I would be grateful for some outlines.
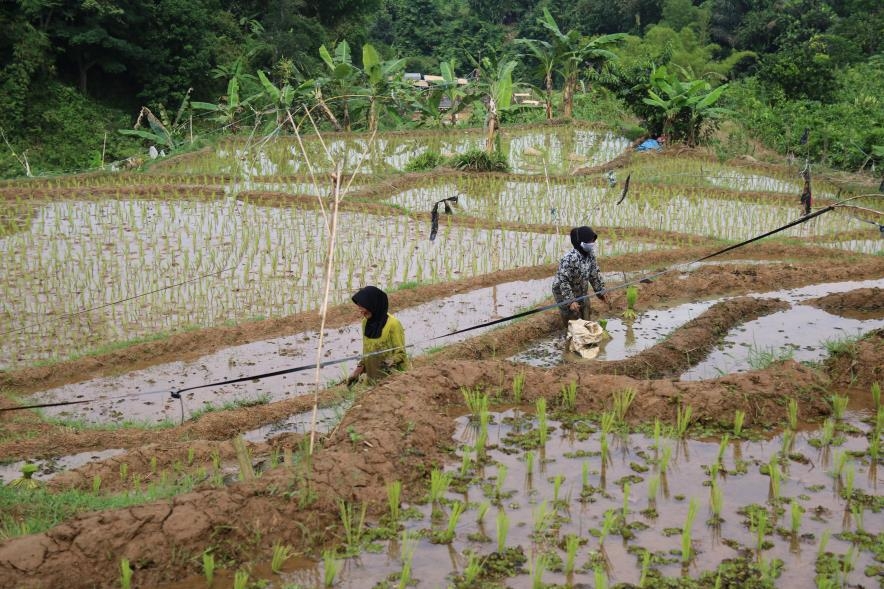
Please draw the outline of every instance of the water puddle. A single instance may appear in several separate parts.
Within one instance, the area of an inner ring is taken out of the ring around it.
[[[60,472],[77,468],[89,463],[102,460],[125,453],[125,449],[110,449],[98,451],[89,451],[71,455],[31,461],[19,461],[12,463],[0,465],[0,486],[21,477],[21,468],[27,463],[33,463],[39,468],[32,476],[32,478],[45,481],[51,478]]]
[[[263,442],[283,433],[306,433],[314,429],[318,433],[326,433],[332,430],[339,423],[349,407],[351,403],[346,403],[335,406],[317,409],[316,428],[311,427],[313,416],[312,411],[291,415],[286,419],[257,428],[244,433],[243,437],[246,441],[255,442]]]
[[[748,371],[760,352],[786,348],[793,351],[792,357],[799,361],[819,360],[827,354],[826,342],[853,338],[883,326],[884,320],[876,319],[857,320],[829,314],[823,310],[800,303],[829,294],[847,292],[858,289],[884,286],[884,279],[823,284],[801,288],[750,295],[759,298],[778,298],[794,305],[786,311],[771,314],[743,324],[728,334],[722,347],[712,352],[708,358],[681,376],[685,381],[717,377],[727,373]],[[607,330],[613,337],[602,344],[596,360],[620,360],[631,356],[658,343],[675,329],[695,318],[725,298],[702,302],[689,303],[666,309],[652,310],[642,313],[631,323],[615,317],[608,320]],[[512,361],[540,367],[552,367],[563,363],[564,335],[564,332],[537,341],[524,350],[511,357]]]
[[[855,561],[846,581],[866,585],[865,567],[874,565],[873,546],[860,547],[838,533],[866,530],[874,534],[884,528],[884,516],[856,497],[874,498],[883,480],[867,455],[865,414],[848,413],[849,426],[857,429],[836,446],[813,447],[810,442],[820,436],[816,431],[757,441],[735,440],[725,443],[661,438],[659,446],[646,434],[608,434],[608,457],[602,458],[602,435],[596,422],[578,421],[574,429],[565,429],[560,422],[548,420],[549,442],[534,449],[530,467],[525,451],[518,446],[539,426],[534,416],[512,410],[491,415],[486,447],[491,461],[487,466],[452,467],[445,470],[454,477],[464,473],[473,480],[460,491],[449,490],[437,505],[415,505],[421,517],[404,521],[405,531],[411,535],[411,576],[425,587],[450,587],[453,576],[464,572],[470,551],[484,558],[497,550],[499,540],[498,514],[505,514],[509,527],[501,542],[508,548],[521,548],[527,560],[522,573],[503,580],[508,588],[536,588],[531,572],[541,553],[561,564],[567,560],[563,539],[571,534],[581,539],[574,556],[576,572],[573,577],[549,570],[539,573],[544,584],[577,586],[592,580],[596,566],[605,571],[609,583],[639,584],[643,550],[655,554],[651,566],[660,576],[698,578],[727,559],[746,558],[751,562],[783,560],[777,587],[814,587],[814,564],[821,539],[829,534],[825,550],[840,556],[850,554]],[[374,586],[403,568],[401,536],[382,544],[346,562],[334,586],[354,589]],[[475,458],[476,424],[460,417],[455,438],[462,451]],[[682,566],[682,534],[690,505],[695,504],[696,516],[689,528],[692,557]],[[283,575],[286,582],[311,583],[322,576],[322,563],[313,568]],[[446,544],[431,541],[448,527],[452,510],[457,503],[466,506]],[[718,509],[721,520],[714,524],[710,469],[713,464],[721,466],[714,482],[722,495]],[[774,458],[779,478],[775,487],[764,471]],[[848,483],[853,489],[853,513],[843,494]],[[801,508],[796,521],[789,515],[792,501]],[[607,513],[612,524],[610,532],[601,538]],[[482,503],[490,507],[481,522],[477,514]],[[670,454],[668,469],[660,466],[663,454]]]
[[[32,402],[39,403],[95,397],[97,402],[76,406],[46,409],[46,414],[96,423],[116,421],[122,419],[152,421],[177,420],[180,416],[180,406],[165,391],[312,364],[315,360],[318,332],[312,331],[223,349],[192,362],[177,362],[160,365],[118,376],[101,378],[47,390],[31,397]],[[454,331],[535,307],[548,295],[551,278],[507,283],[475,290],[406,309],[390,309],[406,327],[406,336],[410,355],[418,355],[435,346],[451,344],[480,334],[492,328],[485,328],[437,340],[433,339]],[[314,391],[315,371],[311,369],[258,381],[250,381],[184,393],[185,417],[209,404],[216,407],[235,402],[249,402],[261,397],[273,401]],[[362,341],[354,307],[354,323],[338,329],[327,330],[324,335],[324,360],[355,357],[361,353]],[[355,366],[354,361],[321,368],[320,379],[326,384],[343,380]]]

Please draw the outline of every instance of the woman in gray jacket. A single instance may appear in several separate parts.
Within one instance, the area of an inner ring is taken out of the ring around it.
[[[605,285],[600,273],[596,258],[597,246],[597,235],[588,225],[571,229],[570,237],[573,248],[562,257],[552,283],[552,291],[556,302],[560,304],[559,309],[564,326],[568,326],[568,320],[581,319],[589,319],[589,302],[587,297],[575,302],[571,300],[588,295],[588,287],[589,283],[600,300],[607,302],[604,292]]]

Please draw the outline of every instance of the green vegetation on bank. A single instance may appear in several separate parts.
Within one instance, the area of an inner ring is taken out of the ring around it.
[[[725,156],[748,144],[747,134],[780,151],[844,169],[869,169],[884,158],[884,62],[881,52],[884,7],[872,0],[761,2],[650,0],[608,5],[560,0],[515,0],[503,4],[486,0],[379,0],[316,2],[197,0],[192,2],[125,0],[94,2],[16,0],[0,5],[0,178],[92,169],[136,155],[128,165],[141,165],[151,144],[171,155],[227,133],[286,130],[286,112],[309,106],[320,129],[354,130],[395,129],[419,125],[489,125],[568,117],[600,121],[631,131],[630,135],[667,133],[676,141],[704,143],[724,120],[737,122],[717,151]],[[442,76],[423,92],[402,78],[405,71]],[[513,94],[528,92],[543,108],[521,108]]]

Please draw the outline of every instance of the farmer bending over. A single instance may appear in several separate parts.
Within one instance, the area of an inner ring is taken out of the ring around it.
[[[404,329],[398,319],[388,312],[388,297],[386,293],[374,286],[366,286],[355,293],[352,298],[362,317],[363,345],[363,356],[346,382],[348,386],[353,385],[364,372],[371,379],[378,379],[389,374],[394,370],[404,371],[408,366],[408,358],[406,353]]]
[[[552,292],[556,302],[560,304],[559,309],[563,323],[567,327],[569,320],[589,319],[589,301],[585,298],[566,305],[561,303],[572,299],[585,296],[588,292],[588,283],[592,285],[594,291],[600,300],[608,302],[604,294],[605,285],[600,273],[597,261],[597,235],[588,225],[571,229],[570,237],[573,248],[562,257],[552,283]]]

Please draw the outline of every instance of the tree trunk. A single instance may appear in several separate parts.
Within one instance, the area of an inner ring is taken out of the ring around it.
[[[552,71],[546,73],[546,102],[545,106],[546,112],[546,119],[551,121],[553,117],[552,108],[552,96],[553,86]]]
[[[329,119],[336,131],[341,131],[342,129],[340,124],[337,119],[324,101],[321,90],[317,88],[315,94],[318,104],[325,115]]]
[[[490,154],[494,152],[494,142],[495,136],[498,126],[498,118],[496,105],[496,101],[492,98],[489,102],[488,109],[486,136],[486,152]]]
[[[574,89],[576,85],[576,75],[566,78],[563,93],[563,116],[567,119],[572,117]]]

